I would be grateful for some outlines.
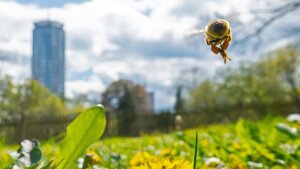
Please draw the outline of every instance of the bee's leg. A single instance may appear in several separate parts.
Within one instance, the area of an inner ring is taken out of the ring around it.
[[[227,37],[221,46],[222,49],[225,50],[228,48],[230,40],[229,36],[228,39]]]
[[[229,41],[233,40],[232,39],[232,35],[230,34],[228,38]]]
[[[226,60],[227,56],[226,52],[223,50],[220,51],[222,57],[224,61],[224,64],[226,64]]]
[[[225,56],[231,61],[231,58],[228,57],[228,55]]]
[[[228,57],[228,60],[231,60],[228,56],[225,50],[220,50],[220,52],[225,64],[226,64],[226,60]]]
[[[217,46],[213,45],[211,45],[211,51],[216,54],[217,54],[221,51],[220,50]]]
[[[205,40],[207,44],[207,45],[211,45],[210,44],[206,38],[205,39]]]

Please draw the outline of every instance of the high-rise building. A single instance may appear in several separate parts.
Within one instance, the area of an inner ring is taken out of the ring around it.
[[[43,85],[58,96],[64,97],[65,68],[65,33],[63,29],[63,24],[53,21],[41,21],[36,23],[33,31],[32,62],[32,78],[39,81]]]
[[[154,112],[154,92],[148,92],[146,93],[147,95],[147,100],[146,109],[151,112]]]

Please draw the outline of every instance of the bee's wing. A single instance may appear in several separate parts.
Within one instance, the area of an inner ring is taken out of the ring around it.
[[[204,32],[203,28],[202,30],[197,30],[189,32],[185,35],[185,38],[188,39],[192,37],[197,36],[203,33]]]

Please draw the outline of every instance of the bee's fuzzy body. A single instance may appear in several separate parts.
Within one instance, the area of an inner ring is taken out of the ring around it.
[[[204,30],[206,43],[211,46],[211,51],[216,54],[220,53],[223,59],[224,59],[224,63],[226,63],[226,59],[232,60],[227,56],[226,49],[227,49],[232,38],[229,22],[223,19],[215,19],[211,21],[210,21]]]
[[[231,40],[231,38],[230,27],[228,21],[221,19],[215,19],[211,21],[210,21],[206,27],[205,28],[205,34],[206,40],[208,43],[212,43],[215,45],[221,44],[227,37],[230,37]]]

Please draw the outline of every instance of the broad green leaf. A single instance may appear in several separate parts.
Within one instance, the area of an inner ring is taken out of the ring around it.
[[[72,169],[76,168],[76,162],[79,157],[83,155],[86,148],[98,140],[102,135],[104,131],[106,124],[105,110],[101,104],[96,106],[92,107],[85,111],[80,114],[67,128],[67,132],[65,137],[61,143],[61,149],[57,157],[54,161],[54,165],[60,163],[55,169]]]

